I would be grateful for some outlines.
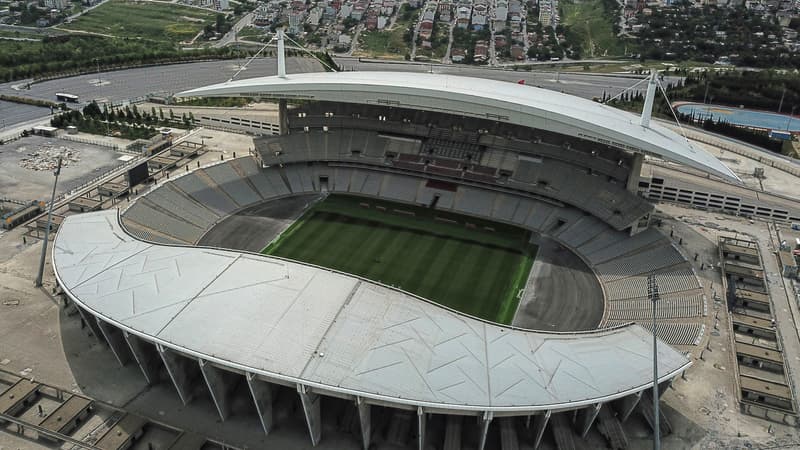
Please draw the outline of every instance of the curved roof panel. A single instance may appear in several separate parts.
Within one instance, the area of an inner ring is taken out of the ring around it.
[[[447,411],[495,411],[521,414],[538,410],[572,408],[613,399],[652,387],[652,335],[637,325],[579,333],[551,333],[523,330],[482,321],[440,306],[399,290],[327,269],[260,255],[208,248],[156,245],[131,237],[120,224],[116,210],[68,216],[60,227],[54,243],[53,266],[60,285],[72,300],[106,322],[174,350],[232,368],[313,387],[317,391],[353,395],[391,403],[427,407]],[[658,353],[660,380],[671,379],[691,364],[684,355],[659,340]]]
[[[738,177],[716,158],[702,149],[694,147],[683,137],[653,122],[647,127],[640,125],[638,116],[589,100],[540,88],[495,80],[439,74],[400,72],[330,72],[291,74],[285,78],[274,76],[238,80],[199,88],[179,93],[179,97],[243,96],[277,99],[288,98],[390,106],[442,112],[499,121],[551,131],[605,144],[635,152],[650,154],[698,169],[737,183]]]

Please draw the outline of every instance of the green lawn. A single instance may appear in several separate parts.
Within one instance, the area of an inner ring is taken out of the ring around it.
[[[404,40],[404,35],[411,24],[416,22],[419,11],[410,9],[407,4],[403,4],[402,8],[398,13],[397,19],[394,25],[391,29],[377,30],[370,31],[365,29],[361,32],[360,37],[361,42],[358,53],[359,55],[377,57],[395,58],[399,59],[404,57],[406,53],[410,51],[410,46]]]
[[[562,24],[567,28],[567,38],[581,47],[583,58],[597,58],[622,55],[624,51],[624,45],[614,33],[612,25],[618,19],[612,11],[607,11],[602,0],[565,0],[559,3],[561,11]]]
[[[178,5],[147,2],[143,3],[133,3],[117,0],[112,0],[88,12],[76,19],[72,23],[61,25],[61,29],[85,31],[104,34],[120,37],[139,38],[151,40],[177,42],[193,38],[208,23],[212,23],[215,19],[215,13],[206,10]]]
[[[258,41],[259,39],[264,38],[267,34],[267,30],[259,28],[253,27],[245,27],[237,33],[238,38],[244,40]]]
[[[263,250],[265,254],[285,257],[339,270],[398,287],[468,314],[507,325],[512,321],[518,302],[517,294],[524,286],[533,263],[536,247],[528,244],[529,232],[519,228],[413,206],[357,197],[334,195],[312,207],[276,241]]]

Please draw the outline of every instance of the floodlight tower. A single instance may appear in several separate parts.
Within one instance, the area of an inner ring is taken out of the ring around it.
[[[657,340],[656,317],[656,306],[660,296],[658,286],[655,280],[655,276],[652,274],[648,276],[647,285],[648,296],[652,302],[652,312],[653,356],[653,423],[654,433],[653,450],[660,450],[660,432],[658,374],[657,351],[658,353]]]
[[[62,166],[62,156],[58,156],[57,165],[54,174],[55,178],[48,212],[47,221],[44,239],[42,243],[42,247],[37,277],[35,281],[35,287],[41,287],[42,285],[45,261],[48,242],[51,225],[57,182]]]

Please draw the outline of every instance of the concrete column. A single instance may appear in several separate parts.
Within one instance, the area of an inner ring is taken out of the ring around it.
[[[368,450],[370,444],[371,432],[371,406],[360,397],[356,397],[356,404],[359,417],[362,442],[364,450]]]
[[[148,385],[156,385],[159,381],[159,373],[160,359],[156,351],[152,351],[149,345],[136,336],[123,331],[123,335],[133,356],[144,376]]]
[[[601,403],[597,403],[589,406],[580,410],[578,414],[578,420],[576,424],[578,427],[578,431],[581,437],[581,438],[585,438],[588,432],[595,420],[601,408]]]
[[[191,378],[188,366],[186,365],[191,364],[186,359],[160,345],[157,345],[158,352],[162,360],[183,404],[186,405],[193,399],[193,390],[191,384]]]
[[[548,423],[551,416],[551,411],[549,410],[543,414],[535,415],[533,420],[534,424],[534,444],[533,446],[534,450],[538,449],[542,439]]]
[[[257,379],[255,375],[251,373],[247,373],[246,378],[248,385],[251,394],[264,431],[268,435],[273,426],[274,420],[272,402],[273,404],[273,395],[271,386],[266,382]]]
[[[487,438],[489,426],[493,418],[493,412],[489,411],[485,411],[479,418],[480,426],[480,434],[478,450],[484,450]]]
[[[231,415],[231,395],[235,387],[236,380],[233,378],[237,375],[225,371],[214,366],[203,359],[198,360],[201,372],[222,421],[224,421]]]
[[[277,31],[277,57],[278,73],[278,77],[282,78],[286,78],[285,54],[284,39],[284,34],[285,32],[283,28],[279,28]]]
[[[85,311],[81,307],[76,305],[81,318],[85,324],[89,327],[92,332],[94,336],[98,341],[103,342],[104,338],[100,329],[93,315]]]
[[[641,174],[641,170],[643,162],[643,155],[640,153],[634,153],[633,158],[631,162],[631,168],[626,185],[626,189],[634,194],[638,192],[639,185],[638,184],[640,180]]]
[[[515,424],[515,417],[500,417],[498,420],[500,426],[501,450],[519,450],[519,441]]]
[[[298,384],[297,389],[300,397],[312,444],[312,446],[316,446],[321,441],[321,399],[319,395],[314,393],[306,386]]]
[[[462,416],[452,415],[447,415],[445,435],[443,450],[460,450],[462,447],[461,443],[462,431]]]
[[[286,135],[289,133],[288,112],[287,102],[284,98],[279,101],[278,121],[279,119],[279,131],[280,135]]]
[[[422,407],[418,407],[417,409],[418,437],[417,435],[418,446],[418,450],[424,450],[425,439],[426,435],[426,418],[425,413]]]
[[[642,396],[642,391],[627,396],[617,401],[617,407],[618,417],[621,423],[623,423],[627,420],[638,404]]]
[[[131,359],[131,353],[125,341],[122,331],[115,327],[104,322],[98,318],[95,318],[97,322],[98,327],[120,365],[124,367]]]
[[[667,390],[671,386],[673,379],[669,379],[660,383],[658,386],[658,389],[659,399]]]

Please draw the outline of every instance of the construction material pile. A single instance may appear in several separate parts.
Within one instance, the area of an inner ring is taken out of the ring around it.
[[[26,169],[38,171],[51,171],[56,169],[58,157],[62,156],[62,167],[66,167],[72,164],[77,164],[80,160],[80,151],[63,145],[56,145],[49,143],[45,143],[32,153],[27,153],[27,157],[20,160],[19,165]],[[22,148],[20,150],[24,151],[26,149]]]

